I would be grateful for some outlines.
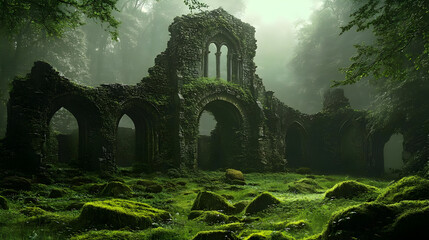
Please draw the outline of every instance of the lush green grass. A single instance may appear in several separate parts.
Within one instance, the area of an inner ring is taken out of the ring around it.
[[[191,172],[178,178],[172,178],[162,173],[133,175],[130,171],[124,171],[125,175],[119,175],[112,178],[101,178],[93,174],[83,176],[93,182],[77,186],[72,186],[69,175],[63,174],[61,169],[56,169],[57,173],[53,174],[55,183],[50,185],[34,184],[32,191],[21,191],[17,196],[7,197],[10,210],[0,210],[0,239],[67,239],[81,235],[83,240],[90,236],[95,236],[100,229],[89,228],[81,225],[78,218],[81,210],[73,210],[69,208],[70,203],[85,202],[112,199],[98,193],[107,182],[116,181],[122,181],[133,189],[133,195],[126,199],[148,204],[153,207],[168,211],[172,216],[171,222],[155,223],[152,227],[163,227],[168,233],[161,232],[158,237],[173,232],[178,239],[192,239],[198,232],[222,228],[221,224],[208,225],[195,219],[190,221],[188,217],[193,203],[199,191],[208,190],[224,196],[232,204],[241,201],[251,201],[254,197],[263,192],[269,192],[282,202],[277,206],[251,216],[261,218],[252,222],[245,222],[238,227],[250,230],[263,230],[280,231],[297,239],[301,239],[322,232],[334,212],[359,204],[364,200],[352,199],[324,200],[324,192],[338,183],[347,180],[353,180],[383,189],[388,185],[389,181],[345,176],[331,176],[317,175],[307,176],[294,173],[245,173],[246,186],[230,185],[224,180],[225,173],[220,171],[206,172]],[[114,235],[123,236],[127,239],[162,239],[154,237],[152,229],[139,231],[126,228],[122,232],[114,231],[103,231],[99,233],[104,236],[110,232]],[[314,179],[321,188],[313,193],[295,193],[288,188],[302,178]],[[148,179],[161,185],[164,189],[159,193],[149,193],[141,186],[136,183],[143,179]],[[36,206],[48,211],[40,216],[26,216],[20,211],[26,207]],[[50,191],[57,188],[65,190],[65,196],[58,198],[48,198]],[[240,236],[244,239],[254,231],[242,231]],[[244,212],[235,215],[239,220],[244,218]],[[38,200],[32,202],[31,198]],[[240,235],[239,230],[236,235]]]

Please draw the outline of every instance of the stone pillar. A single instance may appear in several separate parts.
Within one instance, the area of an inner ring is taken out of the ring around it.
[[[232,81],[231,73],[232,69],[232,53],[231,55],[229,50],[227,56],[227,81],[230,81],[228,82]]]
[[[203,75],[204,77],[208,77],[208,73],[209,57],[210,51],[208,49],[202,54],[204,54],[203,59]]]
[[[215,53],[216,57],[216,79],[220,79],[220,58],[221,54],[219,46],[217,49],[217,52]]]

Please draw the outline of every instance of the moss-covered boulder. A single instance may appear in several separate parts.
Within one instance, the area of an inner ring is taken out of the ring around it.
[[[114,182],[109,182],[109,183],[105,185],[100,194],[103,196],[117,197],[121,197],[124,198],[132,196],[132,192],[131,188],[127,185],[121,182],[117,181],[112,181]]]
[[[249,205],[250,201],[244,200],[237,202],[233,205],[235,209],[233,213],[236,214],[240,213]]]
[[[375,187],[361,183],[358,182],[353,180],[349,180],[351,181],[346,181],[338,183],[330,189],[326,191],[324,199],[338,199],[343,198],[347,199],[356,198],[366,198],[371,199],[371,198],[375,199],[378,194],[379,189]]]
[[[7,210],[9,209],[8,203],[6,199],[7,198],[5,198],[2,196],[0,196],[0,209]]]
[[[142,229],[150,227],[153,222],[166,221],[171,218],[170,214],[166,211],[154,208],[147,204],[121,199],[114,199],[110,200],[89,202],[84,205],[78,220],[84,225],[107,226],[115,229],[125,227],[129,227],[135,229]]]
[[[245,180],[244,175],[241,171],[233,169],[226,169],[225,177],[226,177],[228,183],[238,185],[245,185]]]
[[[154,181],[142,179],[136,182],[136,185],[139,186],[143,187],[145,192],[152,193],[157,193],[162,192],[163,188],[162,185],[161,185]]]
[[[310,225],[307,221],[303,220],[299,220],[297,221],[289,222],[287,221],[275,223],[274,222],[273,227],[275,230],[279,230],[289,232],[295,232],[303,230],[308,230],[310,229]]]
[[[402,201],[402,202],[388,205],[376,202],[368,203],[348,208],[338,212],[331,218],[326,229],[322,235],[322,240],[364,239],[390,239],[394,240],[405,239],[422,239],[417,236],[425,236],[427,233],[427,220],[429,216],[429,201]]]
[[[253,214],[267,209],[276,205],[280,203],[280,201],[271,194],[266,192],[264,192],[253,199],[250,203],[246,208],[245,213],[248,214]]]
[[[321,191],[322,187],[313,179],[308,178],[304,178],[290,184],[289,187],[288,191],[294,193],[301,194],[312,193],[316,193]]]
[[[64,196],[64,194],[65,196],[67,192],[65,190],[61,189],[52,189],[49,194],[48,197],[49,198],[60,198]]]
[[[202,211],[199,215],[198,217],[194,218],[194,220],[198,221],[203,222],[209,225],[220,224],[224,224],[228,222],[228,216],[224,214],[217,211]]]
[[[206,211],[211,210],[215,210],[224,213],[229,214],[235,211],[235,210],[234,206],[229,203],[225,198],[213,192],[207,191],[201,191],[203,192],[199,192],[195,200],[191,209],[192,210],[204,210]]]
[[[412,176],[408,177],[405,177],[388,187],[386,189],[377,199],[378,202],[387,203],[394,203],[399,202],[405,200],[422,200],[429,199],[429,180],[416,176]]]
[[[21,208],[20,213],[21,213],[28,217],[39,216],[43,215],[48,214],[48,212],[39,207],[26,207],[22,209]]]
[[[239,232],[245,229],[246,227],[247,226],[243,223],[239,222],[234,222],[232,223],[224,224],[217,227],[217,229],[221,230],[225,230],[235,232]]]
[[[238,240],[239,238],[233,233],[229,231],[225,230],[214,230],[210,231],[204,231],[198,232],[194,238],[191,240]]]
[[[118,231],[101,230],[97,231],[91,231],[71,237],[71,239],[69,240],[123,240],[136,239],[134,233],[129,231]]]
[[[11,189],[19,191],[20,190],[28,191],[32,189],[31,188],[32,185],[30,180],[26,178],[17,176],[10,176],[3,178],[0,182],[0,187],[1,187],[5,189]]]
[[[283,233],[278,231],[263,230],[261,231],[257,231],[251,234],[244,238],[244,240],[294,240],[294,238]]]

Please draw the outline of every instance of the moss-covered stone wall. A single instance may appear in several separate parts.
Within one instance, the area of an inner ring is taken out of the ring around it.
[[[49,121],[57,110],[64,107],[74,115],[79,125],[79,160],[75,163],[82,168],[90,170],[115,171],[116,139],[119,120],[125,113],[133,120],[136,130],[136,154],[138,169],[150,171],[163,170],[183,165],[191,168],[198,167],[198,131],[200,117],[203,111],[212,112],[217,122],[212,137],[216,142],[209,144],[225,154],[217,155],[221,168],[232,167],[249,171],[283,171],[287,168],[307,167],[321,172],[367,174],[380,174],[383,170],[383,146],[395,129],[370,129],[367,113],[353,110],[341,89],[334,89],[325,95],[323,112],[312,115],[303,114],[279,101],[271,91],[266,91],[261,78],[255,72],[256,66],[253,60],[256,53],[255,29],[220,8],[212,11],[177,17],[169,28],[171,37],[166,50],[156,57],[154,66],[149,69],[149,75],[136,85],[130,86],[118,84],[103,85],[94,88],[78,85],[62,76],[46,63],[37,61],[28,76],[14,80],[8,107],[8,118],[7,137],[0,145],[6,159],[2,164],[31,171],[39,169],[46,157],[46,145],[49,138]],[[207,78],[207,60],[208,48],[211,43],[215,43],[218,49],[223,45],[228,46],[228,79]],[[412,128],[404,128],[403,131],[408,151],[419,152],[412,148],[415,141],[429,149],[427,137],[422,141]]]

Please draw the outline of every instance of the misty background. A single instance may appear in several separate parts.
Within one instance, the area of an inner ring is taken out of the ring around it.
[[[222,7],[230,13],[255,27],[258,47],[255,61],[258,67],[256,72],[263,80],[267,90],[272,90],[278,98],[288,105],[306,113],[312,114],[321,110],[323,92],[331,86],[333,80],[340,80],[345,77],[338,69],[348,65],[350,57],[355,53],[354,44],[372,40],[371,32],[366,33],[350,31],[340,36],[340,27],[348,22],[349,15],[358,5],[352,1],[330,0],[270,0],[266,1],[254,0],[203,0],[210,6],[208,10]],[[119,41],[113,41],[108,33],[104,31],[100,25],[91,21],[76,30],[69,30],[62,39],[48,38],[36,29],[29,29],[11,41],[5,36],[0,37],[0,64],[2,109],[0,136],[4,136],[6,124],[6,102],[12,76],[23,75],[29,72],[34,61],[39,60],[47,61],[71,80],[83,84],[93,86],[105,83],[135,84],[148,74],[147,69],[154,65],[155,56],[165,50],[169,36],[168,27],[176,16],[189,13],[189,9],[179,0],[120,0],[117,4],[119,11],[114,14],[122,23],[119,28]],[[347,96],[351,101],[352,107],[359,109],[366,109],[371,101],[371,88],[363,82],[356,85],[344,87]]]

